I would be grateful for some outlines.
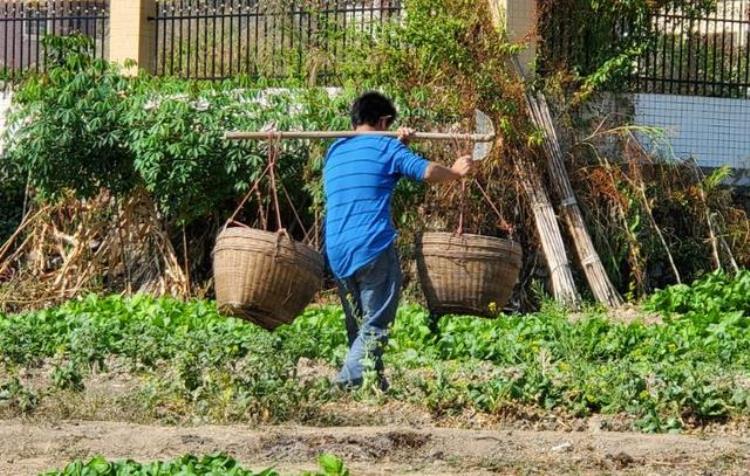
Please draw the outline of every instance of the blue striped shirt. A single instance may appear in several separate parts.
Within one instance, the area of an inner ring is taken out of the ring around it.
[[[340,279],[351,277],[362,267],[368,264],[393,243],[396,237],[396,231],[391,218],[391,199],[399,178],[404,177],[419,181],[423,180],[429,162],[411,151],[397,139],[382,136],[361,136],[337,141],[328,149],[323,172],[324,186],[326,199],[325,242],[328,261],[335,276]]]

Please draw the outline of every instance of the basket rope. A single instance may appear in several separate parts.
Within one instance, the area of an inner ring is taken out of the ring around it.
[[[255,181],[225,224],[222,230],[226,230],[230,224],[248,228],[248,226],[237,221],[236,218],[247,203],[253,194],[258,194],[260,185],[263,180],[268,178],[269,182],[269,186],[275,217],[277,229],[279,236],[289,236],[283,223],[278,192],[279,187],[281,188],[297,222],[305,236],[307,237],[309,233],[303,223],[287,189],[281,181],[277,181],[276,171],[280,154],[280,135],[274,131],[268,131],[268,140],[267,164],[264,170]],[[263,228],[267,231],[268,225],[267,221],[262,216]]]
[[[273,132],[269,132],[268,145],[268,158],[269,168],[270,186],[273,203],[275,211],[276,222],[278,230],[285,233],[285,229],[283,226],[281,216],[276,179],[276,166],[278,158],[279,141],[277,137],[275,140]]]
[[[465,206],[466,188],[466,180],[461,178],[461,190],[460,195],[459,214],[459,218],[457,227],[456,232],[457,235],[463,235],[464,221]],[[452,141],[454,146],[459,151],[462,147],[462,145],[457,138]],[[467,144],[463,143],[463,148],[465,148]],[[458,155],[461,156],[460,152]]]
[[[460,207],[458,224],[456,234],[461,235],[463,234],[463,228],[465,208],[466,184],[466,180],[462,179],[461,182]]]
[[[477,187],[483,196],[485,200],[498,217],[499,221],[499,227],[504,231],[508,232],[509,236],[511,240],[513,239],[515,230],[513,226],[508,223],[505,219],[502,213],[496,206],[492,201],[488,193],[486,192],[477,179],[474,179],[474,183]]]
[[[489,195],[484,189],[476,178],[471,180],[470,185],[476,185],[483,197],[483,198],[497,216],[499,221],[499,227],[504,231],[508,232],[510,238],[512,239],[514,234],[514,229],[505,219],[502,213],[492,201]],[[464,223],[467,187],[466,180],[462,178],[461,182],[461,186],[459,212],[459,217],[456,231],[456,235],[462,235],[464,232]],[[453,144],[456,149],[460,150],[462,146],[458,139],[454,139]]]
[[[270,165],[270,163],[264,171],[260,176],[254,183],[248,192],[233,213],[226,222],[223,228],[225,230],[231,224],[236,224],[242,226],[247,226],[243,224],[236,221],[237,216],[254,192],[255,193],[259,186],[261,181],[268,172]]]

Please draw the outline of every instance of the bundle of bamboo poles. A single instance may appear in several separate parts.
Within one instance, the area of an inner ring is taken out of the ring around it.
[[[580,265],[583,270],[593,294],[598,301],[609,307],[617,307],[623,303],[621,296],[611,282],[587,229],[565,166],[563,153],[560,144],[550,113],[546,99],[542,93],[526,92],[525,96],[528,113],[532,121],[544,134],[543,146],[546,157],[551,182],[560,202],[560,208],[577,253]]]
[[[555,300],[572,308],[578,308],[580,304],[580,297],[574,281],[571,267],[557,219],[554,208],[547,193],[543,182],[534,162],[523,158],[517,158],[515,164],[516,172],[520,180],[534,216],[534,220],[544,255],[549,269],[551,286]]]
[[[533,160],[518,154],[514,164],[517,175],[527,198],[534,217],[535,225],[550,274],[551,287],[556,301],[574,308],[579,307],[581,299],[574,281],[571,267],[555,211],[545,187],[544,182]],[[499,31],[504,30],[504,20],[503,9],[497,0],[488,0],[493,26]],[[520,64],[514,59],[515,66],[521,71]]]

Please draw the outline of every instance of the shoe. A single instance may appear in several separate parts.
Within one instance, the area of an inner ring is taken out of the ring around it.
[[[340,390],[349,391],[358,389],[362,387],[364,382],[361,378],[347,381],[336,381],[335,384]],[[378,381],[378,386],[379,390],[385,393],[390,389],[390,385],[388,381],[385,377],[380,377]]]
[[[355,390],[359,388],[363,385],[363,381],[362,377],[357,379],[349,380],[339,380],[335,381],[335,385],[341,390],[348,391]]]

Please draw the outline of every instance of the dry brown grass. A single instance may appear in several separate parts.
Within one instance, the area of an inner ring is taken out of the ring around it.
[[[70,196],[56,204],[43,206],[29,213],[19,229],[0,250],[0,312],[16,312],[31,308],[47,307],[86,293],[105,289],[110,292],[145,292],[157,295],[187,296],[189,287],[188,278],[179,262],[164,225],[154,205],[146,192],[140,191],[120,203],[104,191],[91,200],[79,200]]]

